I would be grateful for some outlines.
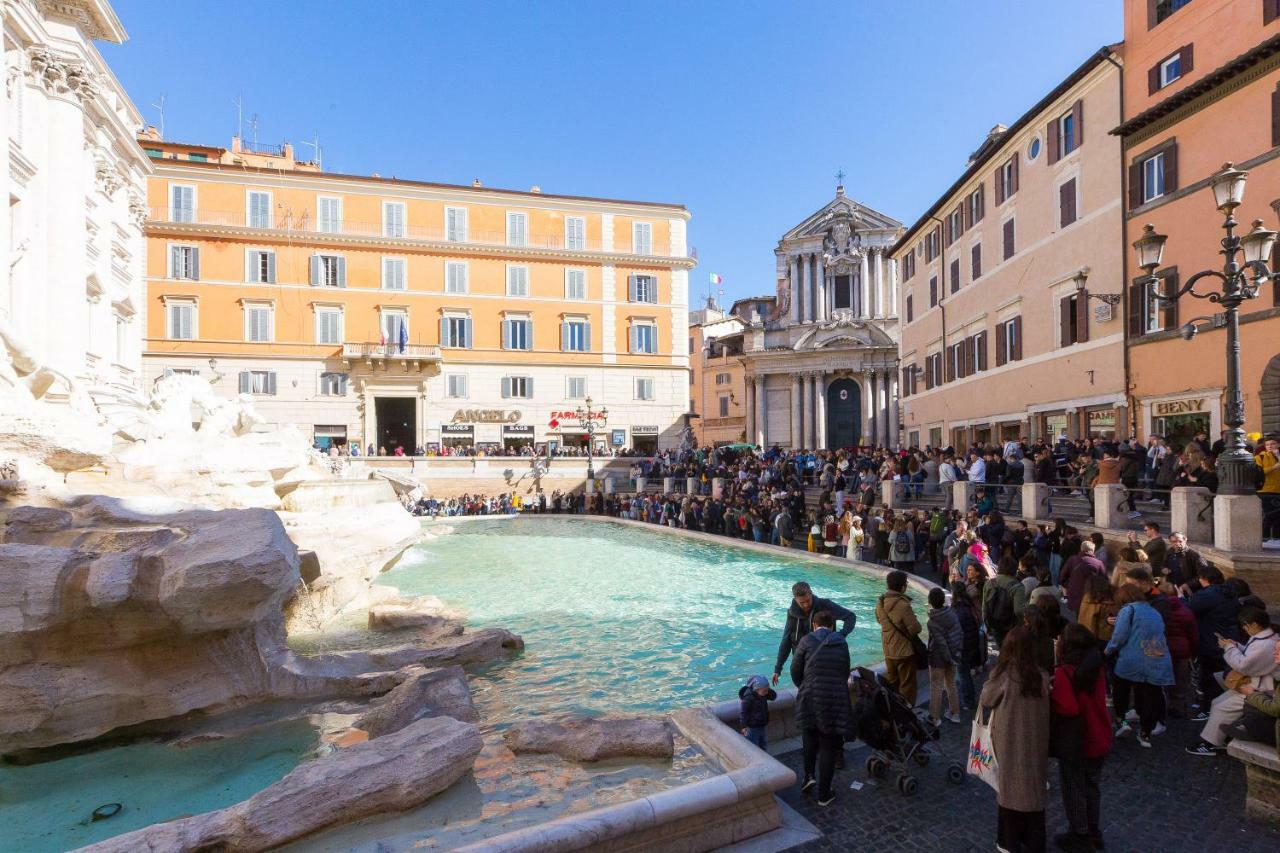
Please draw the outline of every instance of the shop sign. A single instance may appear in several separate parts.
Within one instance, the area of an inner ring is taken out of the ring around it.
[[[659,433],[659,429],[656,425],[650,426],[639,425],[637,426],[632,426],[631,431],[633,436],[648,435],[656,435]]]
[[[1116,423],[1116,413],[1114,409],[1089,411],[1087,414],[1090,429],[1107,429],[1114,428]]]
[[[534,427],[531,425],[507,425],[502,428],[504,435],[534,435]]]
[[[617,447],[621,447],[625,445],[626,437],[626,429],[613,429],[611,432],[611,445]]]
[[[470,425],[446,424],[441,427],[442,433],[446,435],[471,435],[474,431],[474,426]]]
[[[521,420],[521,412],[517,410],[475,409],[458,409],[450,421],[455,424],[464,423],[497,423],[504,424],[515,423]]]
[[[582,420],[576,411],[553,411],[550,415],[550,420]],[[590,419],[594,421],[605,421],[607,417],[605,412],[601,411],[592,411]]]
[[[1159,402],[1154,405],[1153,410],[1155,416],[1159,417],[1202,412],[1206,411],[1206,397],[1188,400]]]

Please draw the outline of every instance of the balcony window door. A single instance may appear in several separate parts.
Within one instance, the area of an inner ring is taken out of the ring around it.
[[[341,198],[321,197],[318,200],[317,231],[324,233],[340,233],[342,229],[342,202]]]
[[[195,222],[196,197],[195,186],[181,185],[171,185],[170,192],[170,218],[172,222],[189,223]]]
[[[271,227],[271,194],[263,191],[249,191],[247,197],[247,223],[249,227],[263,229]]]

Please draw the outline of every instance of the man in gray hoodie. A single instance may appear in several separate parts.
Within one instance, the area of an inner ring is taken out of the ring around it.
[[[962,659],[964,642],[963,632],[958,618],[953,610],[947,607],[945,592],[939,586],[930,590],[928,598],[929,610],[927,619],[930,687],[929,710],[930,721],[936,725],[940,723],[943,694],[945,690],[949,712],[944,719],[957,724],[962,720],[959,715],[960,707],[956,679],[956,671]]]

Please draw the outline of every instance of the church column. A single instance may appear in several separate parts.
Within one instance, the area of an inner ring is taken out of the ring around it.
[[[743,440],[748,443],[754,443],[754,435],[756,404],[756,387],[754,377],[747,375],[745,385],[745,413],[743,435]]]
[[[797,274],[797,266],[794,257],[787,258],[787,265],[790,293],[790,323],[795,324],[800,321],[800,292]]]
[[[813,401],[813,390],[812,375],[808,373],[802,373],[801,378],[803,417],[804,443],[805,449],[816,449],[816,438]]]
[[[828,448],[826,405],[826,371],[819,371],[814,375],[815,395],[815,411],[816,445],[821,448]]]
[[[871,317],[869,264],[867,254],[863,253],[860,260],[860,291],[861,295],[860,316]]]
[[[812,305],[811,286],[807,258],[805,254],[798,254],[796,260],[799,286],[801,294],[801,323],[811,321]]]
[[[791,378],[791,447],[797,449],[804,447],[801,416],[801,402],[803,391],[802,376],[798,373],[792,373]]]
[[[889,298],[888,313],[889,316],[897,316],[899,311],[898,304],[898,292],[897,269],[896,261],[892,258],[886,255],[885,262],[888,281]]]
[[[878,410],[879,399],[878,376],[874,369],[868,372],[869,404],[869,444],[876,445],[881,443],[880,436]]]
[[[889,427],[888,433],[891,446],[897,446],[899,442],[898,434],[899,426],[898,397],[898,381],[896,377],[896,372],[887,373],[888,393]]]
[[[882,266],[882,251],[879,247],[871,248],[871,254],[870,263],[873,288],[872,317],[882,317],[887,315],[885,308],[885,291]]]
[[[763,447],[767,439],[767,393],[765,387],[765,376],[757,375],[754,379],[756,404],[755,443]]]
[[[890,425],[890,410],[892,401],[890,387],[891,377],[889,371],[883,370],[881,373],[881,392],[883,411],[883,415],[881,419],[883,442],[887,447],[892,440],[892,434],[889,429]]]
[[[828,290],[827,276],[821,253],[814,254],[816,274],[820,294],[819,303],[821,306],[821,315],[820,319],[825,320],[830,316],[830,298]]]

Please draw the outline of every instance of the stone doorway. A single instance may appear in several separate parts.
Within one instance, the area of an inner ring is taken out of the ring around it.
[[[861,416],[861,397],[860,390],[856,382],[848,378],[840,378],[831,382],[826,390],[827,416],[826,434],[828,448],[854,447],[860,443]]]

